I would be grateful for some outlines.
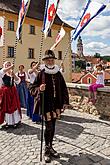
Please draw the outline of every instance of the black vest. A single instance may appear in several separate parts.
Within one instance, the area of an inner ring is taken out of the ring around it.
[[[4,85],[10,87],[14,86],[14,82],[11,77],[5,74],[3,78],[2,78]]]

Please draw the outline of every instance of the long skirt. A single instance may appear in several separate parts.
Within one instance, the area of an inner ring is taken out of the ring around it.
[[[5,113],[5,121],[7,125],[12,125],[17,124],[21,121],[21,117],[19,111],[17,109],[15,112],[11,114]]]
[[[0,88],[0,124],[3,124],[4,122],[5,121],[7,125],[13,125],[19,123],[21,120],[21,112],[19,99],[17,91],[15,86],[11,87],[8,87],[4,86]]]
[[[34,97],[32,96],[31,95],[29,91],[28,92],[28,103],[27,112],[27,116],[31,118],[33,122],[40,122],[41,120],[41,118],[39,114],[35,114],[33,113],[34,105]]]
[[[22,82],[17,85],[17,89],[20,101],[20,104],[21,108],[26,108],[27,110],[27,105],[28,95],[28,91],[27,87],[26,82],[22,81],[24,82]]]

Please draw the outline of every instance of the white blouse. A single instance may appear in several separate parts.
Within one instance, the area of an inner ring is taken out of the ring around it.
[[[104,71],[102,71],[102,74],[98,74],[97,77],[96,84],[103,84],[104,86]]]
[[[20,75],[21,77],[24,76],[24,73],[25,73],[25,77],[25,81],[29,82],[28,76],[29,75],[25,72],[24,72],[21,74],[22,73],[17,72],[15,75],[18,77],[18,74],[19,73],[19,77]]]
[[[6,73],[5,74],[3,67],[0,71],[0,88],[3,84],[3,80],[2,79]],[[18,79],[17,81],[15,80],[13,81],[17,84],[21,83],[20,82],[20,79],[17,75]]]
[[[36,77],[37,76],[35,72],[30,73],[31,68],[30,70],[29,68],[28,73],[28,74],[30,81],[31,85],[33,83]]]
[[[0,71],[0,88],[3,84],[3,82],[2,78],[4,77],[5,73],[3,69],[3,67]]]

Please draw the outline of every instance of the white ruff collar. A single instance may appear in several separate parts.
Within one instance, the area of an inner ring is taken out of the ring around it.
[[[52,74],[56,74],[59,70],[59,69],[58,65],[54,65],[53,68],[49,68],[44,64],[43,63],[40,67],[41,70],[45,69],[45,73]]]

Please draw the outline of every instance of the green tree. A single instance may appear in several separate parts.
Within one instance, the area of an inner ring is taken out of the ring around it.
[[[94,57],[99,58],[100,58],[101,54],[100,56],[100,53],[95,53]]]
[[[77,66],[82,69],[86,69],[86,62],[82,60],[77,60],[79,61],[75,61],[75,65],[77,68]]]
[[[106,61],[110,62],[110,56],[102,56],[102,58],[105,62]]]

